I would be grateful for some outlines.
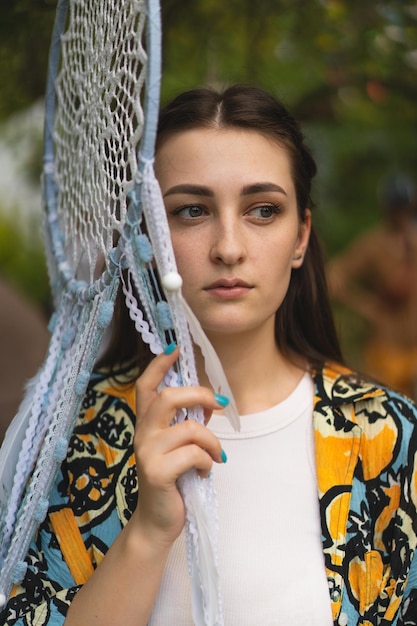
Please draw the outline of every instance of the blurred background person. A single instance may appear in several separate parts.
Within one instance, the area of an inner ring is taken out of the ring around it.
[[[328,275],[332,297],[363,318],[367,327],[361,358],[361,366],[365,373],[417,400],[417,232],[415,187],[410,178],[402,174],[395,174],[384,180],[379,189],[379,198],[382,214],[380,223],[352,241],[344,252],[333,259],[329,264]]]

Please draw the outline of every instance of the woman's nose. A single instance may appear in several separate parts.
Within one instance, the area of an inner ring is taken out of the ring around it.
[[[223,263],[227,265],[233,265],[242,261],[245,256],[245,246],[244,237],[241,229],[235,221],[227,221],[227,223],[217,223],[214,228],[213,233],[213,240],[211,250],[211,257],[213,261]]]

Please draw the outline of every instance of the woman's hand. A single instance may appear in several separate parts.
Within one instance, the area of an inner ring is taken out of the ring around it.
[[[69,626],[112,626],[116,623],[128,626],[144,626],[148,622],[162,578],[171,545],[182,530],[185,520],[184,504],[176,485],[179,476],[193,467],[204,477],[210,472],[213,461],[222,462],[222,450],[218,439],[204,425],[189,421],[169,427],[178,409],[201,405],[207,421],[213,410],[228,403],[205,387],[168,388],[158,393],[158,387],[178,356],[178,349],[155,358],[137,382],[137,422],[134,442],[139,484],[139,500],[138,505],[129,522],[118,536],[93,574],[76,595],[69,610],[65,624]]]
[[[137,421],[134,441],[139,487],[139,502],[131,522],[138,524],[142,532],[146,533],[151,541],[160,541],[164,546],[171,545],[181,532],[185,522],[184,504],[177,487],[177,478],[194,467],[202,477],[207,477],[211,469],[213,461],[220,462],[224,460],[220,443],[215,435],[204,426],[194,421],[189,420],[170,426],[178,409],[194,407],[198,405],[203,406],[206,424],[213,410],[225,405],[227,400],[223,403],[221,398],[205,387],[187,387],[165,388],[158,393],[158,388],[165,375],[178,357],[177,347],[172,353],[160,355],[154,359],[136,383],[137,407]]]

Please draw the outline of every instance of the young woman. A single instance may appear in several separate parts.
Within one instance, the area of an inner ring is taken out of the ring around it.
[[[328,300],[320,249],[312,224],[310,189],[316,167],[297,124],[280,103],[258,88],[235,86],[220,94],[209,89],[195,90],[181,95],[161,112],[155,168],[164,197],[178,268],[183,280],[183,293],[221,359],[240,414],[242,431],[235,433],[221,412],[229,400],[212,392],[199,354],[195,351],[201,386],[157,391],[160,382],[179,354],[174,344],[152,361],[128,324],[122,302],[115,318],[115,339],[88,389],[67,457],[53,491],[49,512],[30,548],[26,579],[16,588],[3,617],[3,624],[67,625],[192,625],[191,598],[183,540],[184,506],[176,485],[178,477],[193,466],[203,478],[212,472],[219,503],[219,564],[226,626],[289,625],[417,625],[417,561],[413,557],[417,541],[417,412],[412,402],[390,390],[365,381],[343,366]],[[177,409],[203,405],[208,427],[189,421],[169,427]]]

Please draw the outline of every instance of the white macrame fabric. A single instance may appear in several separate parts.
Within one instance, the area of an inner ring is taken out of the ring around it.
[[[232,398],[220,364],[203,331],[182,297],[163,201],[152,167],[159,104],[161,35],[159,2],[150,0],[59,0],[51,45],[45,116],[44,188],[46,253],[56,311],[51,322],[51,339],[45,362],[29,385],[24,400],[7,433],[0,454],[0,607],[5,603],[13,585],[23,579],[26,569],[24,558],[34,532],[47,513],[48,497],[66,450],[96,358],[104,331],[111,322],[117,290],[121,283],[134,325],[154,354],[159,354],[174,337],[180,347],[179,368],[170,370],[163,385],[197,385],[192,342],[201,345],[213,389]],[[202,480],[191,470],[179,481],[187,511],[187,554],[192,585],[193,615],[196,626],[223,626],[222,606],[217,565],[217,507],[211,479]],[[232,400],[228,417],[238,429],[237,412]],[[201,410],[187,411],[188,419],[204,420]],[[163,293],[153,268],[155,264],[165,287]],[[178,411],[177,420],[185,419],[185,411]],[[133,285],[140,299],[134,296]]]
[[[145,0],[118,1],[70,0],[71,19],[68,28],[62,37],[62,52],[61,69],[55,84],[58,104],[54,121],[55,156],[54,171],[58,192],[57,214],[65,240],[65,253],[74,268],[87,263],[89,272],[89,282],[93,281],[95,270],[102,271],[96,267],[99,256],[107,263],[109,253],[114,244],[114,232],[120,232],[126,219],[128,194],[134,187],[137,162],[135,146],[139,145],[144,125],[143,98],[142,91],[146,76],[146,56],[143,41],[146,12]]]

